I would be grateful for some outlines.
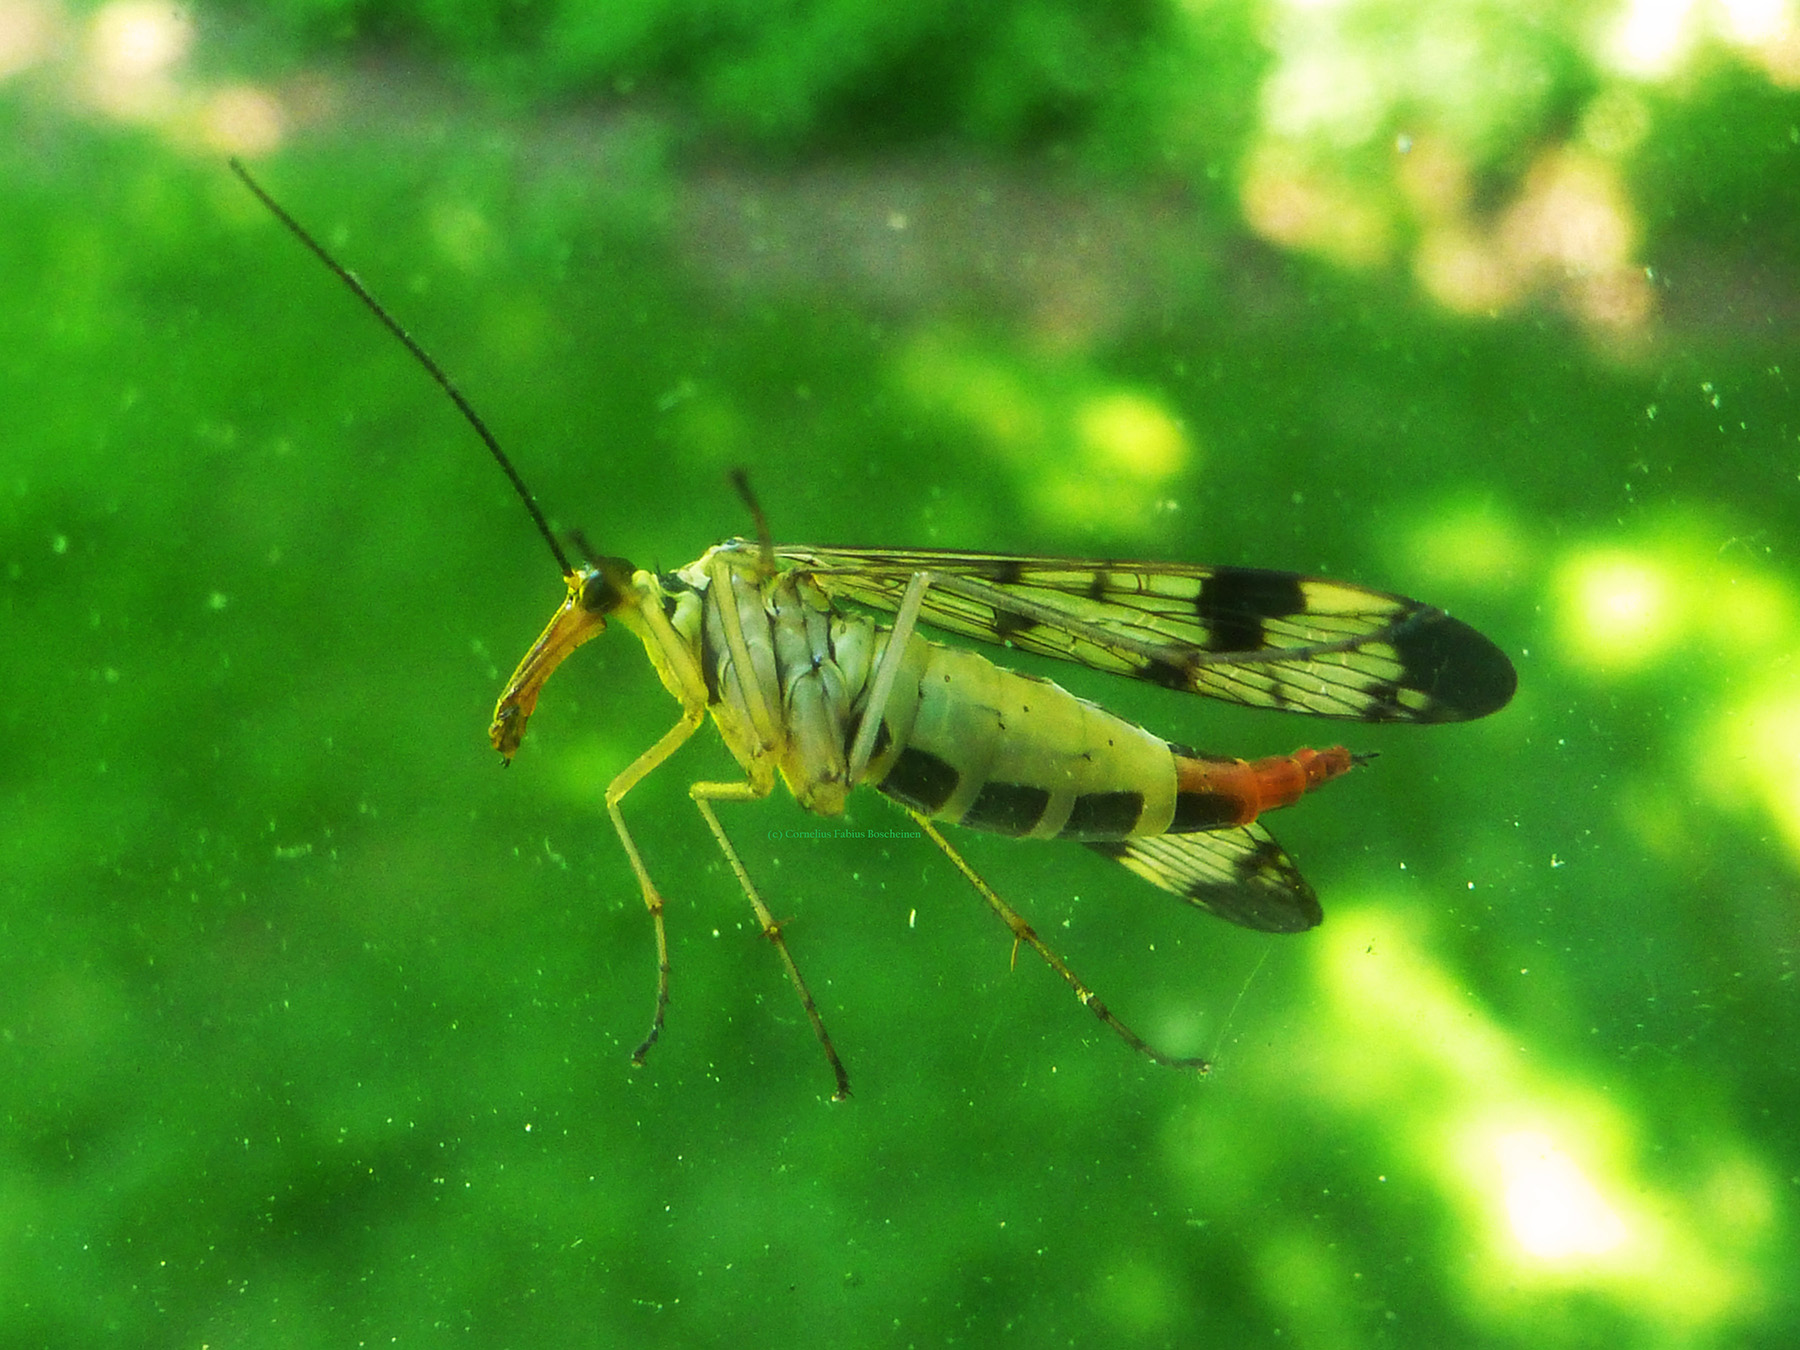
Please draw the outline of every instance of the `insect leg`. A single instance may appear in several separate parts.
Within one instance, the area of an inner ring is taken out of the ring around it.
[[[870,686],[870,692],[848,762],[846,784],[853,788],[859,783],[872,755],[886,705],[896,679],[930,579],[929,573],[919,572],[912,577],[896,614],[883,655]]]
[[[720,825],[712,806],[713,801],[755,801],[766,797],[772,785],[758,786],[755,782],[732,783],[699,782],[690,786],[690,794],[754,909],[763,933],[775,946],[799,997],[836,1080],[836,1090],[833,1100],[847,1100],[850,1095],[848,1076],[829,1035],[815,1001],[785,942],[780,926],[756,889],[737,852]]]
[[[663,912],[664,900],[650,877],[621,812],[621,803],[626,794],[692,736],[705,717],[704,706],[685,707],[681,721],[614,778],[605,792],[605,806],[627,854],[653,922],[658,960],[657,994],[651,1031],[632,1054],[633,1063],[641,1064],[662,1030],[669,998],[670,959]]]
[[[1004,901],[958,852],[927,817],[909,808],[902,807],[939,847],[1013,933],[1016,942],[1030,946],[1069,986],[1079,1001],[1130,1046],[1156,1063],[1167,1067],[1192,1069],[1204,1074],[1210,1070],[1210,1062],[1201,1057],[1178,1057],[1165,1054],[1152,1046],[1123,1023],[1036,933],[1017,911]]]

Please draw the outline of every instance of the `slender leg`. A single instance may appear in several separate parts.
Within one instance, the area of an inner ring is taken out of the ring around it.
[[[661,1033],[669,999],[670,959],[663,912],[664,900],[651,879],[622,814],[621,803],[626,794],[692,736],[705,716],[704,706],[685,708],[682,719],[613,780],[605,792],[606,808],[639,883],[642,896],[653,921],[658,961],[657,993],[652,1025],[649,1033],[632,1055],[633,1062],[640,1064]]]
[[[870,683],[870,692],[847,764],[846,785],[853,788],[860,783],[872,754],[885,710],[930,580],[930,574],[921,572],[912,576],[896,614],[882,658]]]
[[[832,1100],[843,1101],[851,1095],[847,1073],[837,1053],[812,995],[783,937],[780,926],[754,886],[738,854],[723,830],[712,807],[713,801],[755,801],[767,796],[771,785],[758,786],[754,783],[701,783],[690,786],[690,794],[754,909],[763,933],[775,946],[799,997],[836,1080],[836,1091]]]
[[[928,818],[908,808],[903,808],[938,846],[1007,926],[1014,936],[1014,952],[1020,943],[1029,946],[1067,983],[1079,1001],[1135,1050],[1160,1065],[1209,1072],[1211,1063],[1201,1057],[1178,1057],[1165,1054],[1149,1044],[1118,1019],[1106,1006],[1039,937],[1029,924],[980,877]]]

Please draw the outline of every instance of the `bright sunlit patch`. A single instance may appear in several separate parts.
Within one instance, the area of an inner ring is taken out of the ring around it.
[[[989,442],[1009,450],[1044,446],[1051,431],[1036,391],[1002,361],[951,334],[925,333],[905,350],[896,371],[907,394],[922,407],[963,422]]]
[[[1560,288],[1565,299],[1584,320],[1611,328],[1633,327],[1648,316],[1653,294],[1642,269],[1632,263],[1640,226],[1617,166],[1599,157],[1566,150],[1542,156],[1529,172],[1519,196],[1497,224],[1497,241],[1510,269],[1522,277],[1534,277]]]
[[[1724,36],[1755,64],[1761,66],[1775,84],[1786,89],[1800,88],[1800,19],[1793,0],[1722,0]]]
[[[1346,266],[1366,267],[1384,262],[1391,254],[1393,243],[1391,219],[1377,198],[1353,181],[1305,162],[1292,148],[1266,144],[1249,158],[1240,194],[1245,219],[1252,229],[1277,244],[1318,254]]]
[[[1167,406],[1145,393],[1117,388],[1076,359],[1054,356],[1028,362],[947,331],[924,334],[908,348],[894,370],[898,383],[918,408],[961,424],[978,447],[1019,474],[1021,494],[1041,522],[1058,529],[1090,527],[1103,520],[1111,533],[1158,532],[1173,496],[1173,486],[1195,459],[1194,443]]]
[[[285,120],[279,103],[267,92],[248,85],[232,85],[217,90],[207,98],[201,113],[201,135],[206,146],[213,151],[230,155],[264,156],[276,149],[284,138]]]
[[[193,41],[192,18],[179,6],[151,0],[116,0],[102,7],[93,21],[92,50],[95,61],[102,73],[122,78],[141,77],[169,70],[185,57]]]
[[[1769,543],[1762,536],[1734,537],[1708,521],[1671,521],[1654,537],[1634,547],[1602,546],[1575,549],[1563,559],[1552,578],[1551,589],[1557,612],[1558,652],[1578,664],[1599,672],[1636,670],[1666,658],[1673,651],[1704,652],[1712,671],[1723,674],[1736,665],[1755,671],[1788,661],[1800,641],[1800,598],[1791,586],[1762,570]]]
[[[1800,861],[1800,680],[1794,673],[1800,651],[1776,663],[1783,676],[1738,704],[1726,709],[1718,724],[1696,738],[1691,773],[1708,797],[1727,809],[1749,805],[1760,808],[1776,824],[1791,855]]]
[[[1373,1044],[1393,1035],[1392,1049],[1350,1074],[1325,1073],[1323,1081],[1336,1093],[1370,1101],[1407,1097],[1446,1075],[1461,1083],[1509,1084],[1517,1069],[1517,1052],[1480,1008],[1450,979],[1447,971],[1421,947],[1413,933],[1383,911],[1370,910],[1345,916],[1334,912],[1332,924],[1318,931],[1319,977],[1330,1003],[1342,1013],[1351,1034]]]
[[[58,17],[45,0],[0,0],[0,80],[40,62],[49,54]]]
[[[1465,225],[1451,224],[1429,228],[1422,235],[1414,257],[1414,273],[1425,292],[1447,309],[1458,314],[1495,314],[1517,302],[1521,289],[1517,278],[1487,237]]]
[[[1691,0],[1632,0],[1606,45],[1603,55],[1617,71],[1638,79],[1666,79],[1679,72],[1706,38],[1723,41],[1765,72],[1781,88],[1800,88],[1800,16],[1796,15],[1794,0],[1721,0],[1702,6]]]
[[[1516,197],[1490,226],[1454,209],[1457,196],[1432,190],[1456,161],[1441,151],[1436,157],[1443,165],[1434,173],[1406,167],[1400,180],[1423,224],[1414,264],[1420,283],[1438,301],[1458,313],[1494,313],[1532,293],[1547,292],[1596,329],[1619,331],[1638,327],[1650,316],[1654,295],[1642,268],[1632,261],[1640,226],[1617,169],[1601,156],[1564,149],[1546,154],[1531,168]],[[1597,133],[1621,142],[1631,134],[1628,106],[1621,104],[1596,122]]]
[[[1756,45],[1766,43],[1780,36],[1792,21],[1787,0],[1717,0],[1724,15],[1726,35],[1733,41],[1745,45]]]
[[[1692,23],[1693,0],[1631,0],[1608,45],[1610,59],[1621,72],[1641,78],[1658,78],[1672,73],[1693,46],[1696,26]]]
[[[1800,606],[1792,586],[1761,571],[1757,564],[1743,565],[1734,560],[1708,568],[1703,583],[1707,600],[1695,615],[1696,626],[1723,654],[1762,661],[1794,658],[1791,650],[1800,643]]]
[[[1510,39],[1506,23],[1469,5],[1432,5],[1396,8],[1375,0],[1351,0],[1324,6],[1301,0],[1274,0],[1269,35],[1275,61],[1261,93],[1262,122],[1272,140],[1309,143],[1342,152],[1389,136],[1403,116],[1418,129],[1439,130],[1465,145],[1479,144],[1500,128],[1511,125],[1540,100],[1543,76],[1526,48]]]
[[[1545,1132],[1526,1129],[1505,1134],[1493,1142],[1504,1206],[1514,1239],[1525,1254],[1545,1262],[1563,1262],[1606,1255],[1626,1242],[1626,1225],[1579,1165]]]
[[[1029,500],[1042,518],[1059,529],[1082,528],[1099,518],[1115,531],[1152,530],[1171,504],[1171,486],[1192,459],[1191,445],[1180,424],[1155,401],[1134,393],[1110,392],[1079,399],[1069,413],[1067,429],[1058,429],[1056,440],[1069,442],[1067,452],[1039,457],[1029,481]]]
[[[177,103],[177,87],[173,75],[191,49],[195,30],[190,14],[180,6],[152,0],[114,0],[97,11],[90,26],[87,48],[86,87],[95,106],[110,115],[127,120],[150,120],[166,116]]]
[[[1665,569],[1647,557],[1614,550],[1597,550],[1574,556],[1564,563],[1553,583],[1560,610],[1559,643],[1566,654],[1582,665],[1598,671],[1630,671],[1650,664],[1665,656],[1680,633],[1682,616],[1674,582]]]
[[[1339,145],[1356,145],[1366,140],[1378,130],[1387,99],[1371,54],[1351,42],[1341,41],[1330,28],[1321,29],[1319,17],[1308,14],[1290,25],[1291,39],[1284,44],[1285,58],[1263,89],[1264,124],[1278,137],[1322,136]]]
[[[1075,412],[1075,419],[1080,439],[1096,466],[1149,482],[1162,483],[1187,467],[1191,449],[1181,425],[1161,403],[1141,394],[1118,392],[1087,397]]]
[[[1761,1297],[1760,1270],[1775,1211],[1771,1178],[1730,1144],[1727,1130],[1672,1169],[1637,1143],[1635,1122],[1617,1102],[1579,1080],[1546,1067],[1417,936],[1417,920],[1402,922],[1400,908],[1339,908],[1314,937],[1321,991],[1319,1056],[1303,1076],[1308,1091],[1342,1108],[1378,1119],[1395,1163],[1430,1179],[1462,1222],[1470,1259],[1455,1264],[1476,1307],[1501,1308],[1579,1288],[1607,1299],[1649,1331],[1685,1331],[1727,1319]]]
[[[1634,246],[1637,225],[1616,168],[1601,159],[1563,151],[1540,159],[1528,174],[1520,197],[1501,223],[1502,242],[1521,266],[1549,266],[1591,272],[1627,262]]]
[[[1549,43],[1522,40],[1515,24],[1478,6],[1424,6],[1402,11],[1368,0],[1316,5],[1304,0],[1273,0],[1270,28],[1273,63],[1262,90],[1260,141],[1245,158],[1240,198],[1246,223],[1268,240],[1352,267],[1378,266],[1414,240],[1413,267],[1423,289],[1457,314],[1493,315],[1539,296],[1574,314],[1598,336],[1614,340],[1644,327],[1657,297],[1634,253],[1642,228],[1618,164],[1648,133],[1649,114],[1633,88],[1599,90],[1578,136],[1561,145],[1547,143],[1510,202],[1494,210],[1470,193],[1470,164],[1490,162],[1495,146],[1517,147],[1519,129],[1552,120],[1546,93],[1563,82]],[[1705,27],[1689,0],[1626,0],[1630,8],[1607,39],[1612,65],[1632,74],[1673,69]],[[1738,45],[1774,73],[1790,47],[1800,70],[1800,41],[1787,13],[1796,0],[1731,0],[1748,8],[1735,27],[1758,38]],[[1385,141],[1398,147],[1390,180],[1382,177],[1373,148]]]

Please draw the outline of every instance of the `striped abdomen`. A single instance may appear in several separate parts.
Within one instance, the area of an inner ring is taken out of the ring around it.
[[[1002,669],[975,653],[914,639],[884,717],[885,737],[866,778],[882,792],[927,816],[994,833],[1023,837],[1107,840],[1218,829],[1247,824],[1264,811],[1292,803],[1309,789],[1349,770],[1353,759],[1342,746],[1249,762],[1208,757],[1164,740],[1044,680]]]

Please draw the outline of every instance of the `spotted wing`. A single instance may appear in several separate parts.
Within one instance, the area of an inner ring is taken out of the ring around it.
[[[1088,847],[1117,861],[1143,879],[1237,925],[1268,932],[1299,932],[1321,923],[1322,913],[1317,897],[1280,844],[1258,824],[1206,832],[1088,843]]]
[[[807,570],[834,596],[893,613],[914,574],[930,574],[919,618],[943,630],[1246,706],[1373,722],[1452,722],[1484,716],[1507,704],[1516,688],[1516,672],[1503,652],[1475,629],[1421,602],[1339,581],[1259,569],[922,550],[784,546],[775,552],[784,565]]]

